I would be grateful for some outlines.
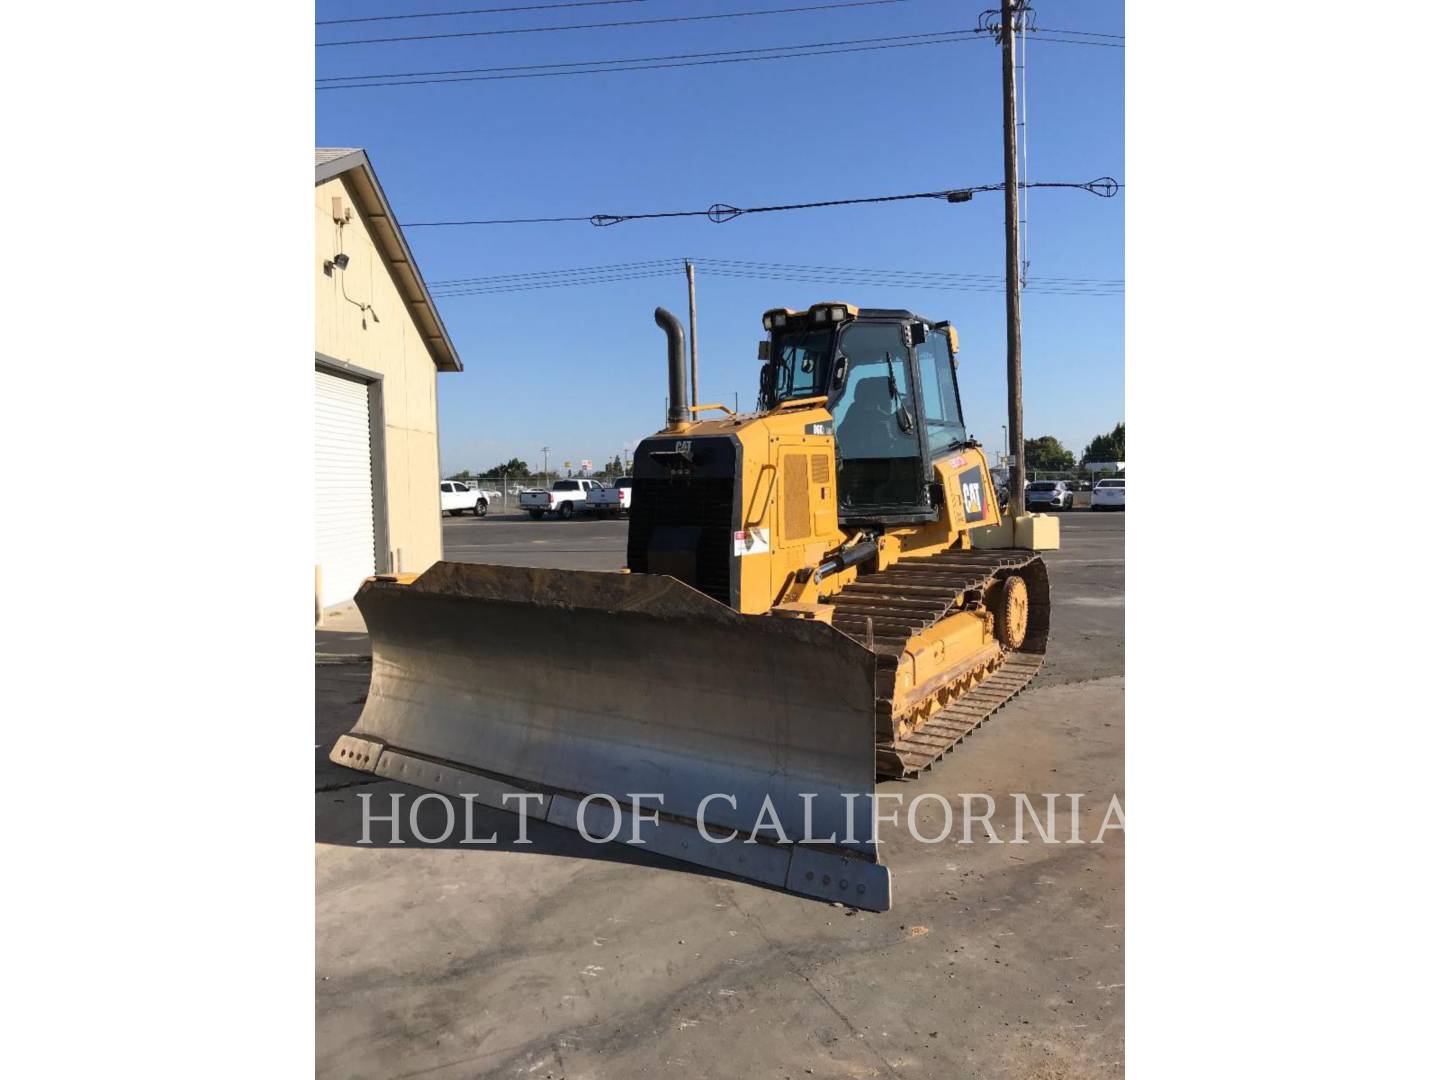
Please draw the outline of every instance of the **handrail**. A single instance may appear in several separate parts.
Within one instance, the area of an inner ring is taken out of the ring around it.
[[[781,402],[775,406],[775,410],[787,409],[788,408],[806,406],[812,406],[818,403],[824,403],[828,401],[827,397],[823,395],[813,396],[813,397],[798,399],[791,399]]]

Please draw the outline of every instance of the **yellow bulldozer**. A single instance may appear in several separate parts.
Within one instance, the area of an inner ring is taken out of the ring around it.
[[[758,410],[741,416],[720,405],[686,405],[683,327],[659,308],[654,318],[668,338],[668,425],[635,449],[626,570],[598,573],[439,562],[420,575],[375,576],[356,595],[372,641],[372,680],[362,716],[330,753],[339,764],[585,831],[586,836],[642,840],[651,851],[803,894],[877,911],[891,906],[890,873],[879,860],[872,800],[876,779],[907,779],[931,766],[1029,683],[1043,662],[1049,623],[1049,585],[1040,550],[1059,546],[1056,519],[1001,512],[983,452],[965,429],[956,375],[955,327],[904,311],[828,303],[764,313]]]

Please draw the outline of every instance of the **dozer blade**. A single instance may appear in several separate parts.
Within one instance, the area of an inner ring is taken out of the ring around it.
[[[878,863],[871,802],[875,773],[875,655],[822,621],[743,615],[669,576],[506,567],[441,562],[407,585],[384,580],[367,581],[356,597],[373,643],[370,691],[359,722],[330,752],[333,762],[456,796],[471,792],[477,801],[575,829],[582,823],[588,836],[640,837],[651,851],[804,894],[877,911],[890,908],[890,871]],[[507,793],[539,793],[524,803]]]

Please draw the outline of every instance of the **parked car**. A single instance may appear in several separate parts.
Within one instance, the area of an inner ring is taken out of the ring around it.
[[[590,491],[600,486],[598,481],[587,479],[564,479],[555,481],[549,491],[532,489],[519,492],[519,506],[530,513],[531,517],[538,520],[548,513],[552,513],[564,519],[570,519],[577,510],[585,510],[587,497]]]
[[[633,477],[620,477],[615,480],[613,486],[603,486],[597,489],[592,489],[586,496],[587,510],[600,516],[614,516],[620,514],[628,514],[631,504]]]
[[[1091,510],[1125,510],[1125,482],[1124,478],[1098,480],[1093,492]]]
[[[498,501],[502,499],[501,492],[468,487],[463,481],[442,481],[440,485],[441,512],[453,516],[458,515],[468,510],[478,517],[486,516],[491,500]]]
[[[1069,481],[1032,481],[1027,486],[1025,501],[1027,510],[1069,510],[1074,504],[1074,490]]]

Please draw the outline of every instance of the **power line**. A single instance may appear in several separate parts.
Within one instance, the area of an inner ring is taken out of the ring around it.
[[[787,275],[830,276],[865,276],[905,284],[927,281],[986,285],[1004,281],[1004,276],[993,274],[957,274],[947,271],[908,271],[904,269],[878,269],[865,266],[821,266],[775,262],[756,262],[733,259],[690,258],[693,264],[710,272],[733,271],[739,274],[782,272]],[[610,276],[644,271],[681,272],[684,268],[684,258],[671,258],[593,266],[580,266],[552,271],[532,271],[525,274],[497,274],[432,281],[431,288],[437,292],[466,288],[499,287],[549,281],[582,282],[591,276]],[[1124,278],[1033,278],[1037,284],[1055,288],[1123,288]]]
[[[1076,36],[1106,38],[1124,40],[1125,35],[1121,34],[1087,31],[1064,28],[1044,27],[1030,27],[1027,32],[1056,33],[1070,34]]]
[[[435,280],[429,283],[432,288],[442,288],[476,282],[493,282],[605,272],[653,266],[683,263],[683,259],[667,258],[656,259],[583,267],[576,267],[545,271],[518,272],[509,274],[485,275],[479,277]]]
[[[912,0],[840,0],[842,1],[807,6],[685,16],[672,16],[657,18],[568,25],[453,32],[378,38],[350,39],[317,43],[317,47],[328,47],[523,34],[578,30],[711,21],[732,18],[815,12],[840,9],[850,9],[910,2]]]
[[[874,37],[751,48],[654,56],[463,69],[445,69],[415,72],[381,73],[318,77],[317,82],[340,82],[370,80],[400,80],[442,76],[521,72],[551,69],[594,67],[601,65],[636,65],[717,57],[739,57],[762,53],[784,52],[786,56],[758,57],[764,59],[787,58],[795,50],[824,49],[854,45],[893,42],[906,42],[918,39],[942,39],[936,42],[922,41],[918,43],[941,43],[945,40],[982,40],[977,36],[982,31],[960,30]],[[436,79],[435,81],[472,81],[460,79]],[[588,74],[592,72],[576,71],[563,74]],[[406,85],[399,81],[393,84],[381,83],[376,85]]]
[[[666,259],[651,264],[619,265],[614,268],[567,274],[562,272],[538,274],[533,277],[512,276],[498,276],[490,278],[457,279],[453,282],[432,285],[436,295],[465,293],[476,290],[505,290],[527,288],[543,288],[558,285],[574,285],[678,272],[679,261]]]
[[[451,224],[491,225],[530,224],[572,222],[589,221],[590,216],[554,216],[550,217],[496,219],[449,223],[442,222],[416,223],[416,226]]]
[[[696,264],[712,268],[722,266],[741,268],[780,268],[791,271],[808,271],[828,273],[849,273],[924,278],[968,279],[979,281],[1004,281],[1003,275],[963,274],[950,272],[844,267],[802,264],[780,264],[766,261],[762,262],[713,258],[692,258]],[[1063,277],[1038,277],[1031,280],[1049,283],[1088,284],[1118,286],[1123,285],[1125,279],[1070,278]]]
[[[1069,38],[1054,36],[1054,32],[1033,29],[1026,32],[1030,39],[1037,42],[1066,44],[1097,47],[1124,48],[1123,42],[1115,42],[1091,40],[1076,38]]]
[[[893,288],[991,293],[1004,293],[1007,287],[1002,277],[991,282],[891,279],[868,277],[861,275],[807,275],[778,269],[770,271],[744,272],[710,267],[706,272],[708,276],[768,280],[783,280],[835,287]],[[1086,296],[1107,296],[1122,295],[1123,289],[1111,289],[1067,287],[1032,284],[1025,289],[1027,294]]]
[[[741,208],[718,202],[703,210],[657,211],[619,215],[598,213],[585,217],[576,216],[523,219],[489,219],[416,222],[404,223],[405,228],[485,225],[588,220],[593,226],[606,227],[629,221],[699,217],[703,216],[718,224],[727,222],[744,215],[866,204],[879,204],[922,199],[941,200],[951,203],[969,202],[976,193],[1002,191],[1004,184],[988,184],[961,188],[925,192],[816,201]],[[1111,177],[1102,177],[1088,182],[1033,182],[1024,186],[1031,188],[1083,190],[1105,198],[1113,197],[1121,186]]]
[[[521,12],[566,8],[579,8],[595,6],[607,6],[625,3],[647,2],[647,0],[570,0],[564,2],[488,8],[373,16],[323,20],[317,20],[315,25],[320,26],[458,16]]]
[[[918,271],[755,263],[740,266],[723,260],[696,259],[695,263],[711,275],[721,275],[823,282],[843,282],[913,288],[963,288],[984,291],[1004,289],[1005,277],[998,275],[967,274],[933,271]],[[1034,278],[1036,291],[1099,295],[1112,294],[1123,290],[1124,279]]]
[[[999,294],[1006,290],[1002,279],[992,283],[956,282],[902,282],[857,278],[805,277],[782,271],[746,274],[711,269],[706,271],[707,277],[775,281],[785,281],[812,286],[824,290],[847,289],[876,289],[913,290]],[[500,295],[526,291],[537,291],[672,277],[684,278],[682,268],[571,281],[563,280],[490,287],[480,287],[435,294],[437,299]],[[1102,298],[1123,296],[1123,289],[1091,290],[1034,286],[1026,289],[1027,293],[1039,295]]]
[[[1005,292],[1005,283],[1002,277],[990,282],[926,280],[919,281],[870,278],[855,276],[815,275],[809,276],[781,269],[747,273],[711,267],[707,268],[697,264],[709,277],[792,282],[831,289],[840,288],[873,288],[999,294]],[[486,285],[435,293],[436,299],[499,295],[519,292],[609,284],[637,280],[651,280],[669,277],[684,278],[683,267],[575,279],[560,279],[532,282]],[[1025,291],[1039,295],[1105,298],[1123,296],[1123,288],[1087,289],[1032,284]]]
[[[823,201],[749,208],[739,208],[718,202],[705,210],[647,212],[623,215],[596,213],[584,218],[552,219],[551,220],[588,220],[593,225],[605,227],[633,220],[647,220],[704,216],[717,223],[723,223],[745,214],[762,213],[868,203],[876,203],[923,199],[944,199],[955,202],[966,201],[978,190],[997,190],[999,185],[988,185],[983,188],[965,189]],[[458,220],[404,223],[404,228],[448,226],[486,225],[497,223],[492,220]]]
[[[454,297],[497,294],[586,285],[604,284],[613,282],[664,277],[674,275],[683,275],[683,269],[668,268],[624,274],[618,274],[572,281],[561,279],[539,282],[526,282],[485,286],[434,293],[439,300]]]
[[[1014,14],[1019,17],[1013,32],[1028,37],[1035,34],[1042,35],[1031,40],[1055,43],[1100,47],[1123,48],[1124,35],[1102,32],[1043,28],[1036,25],[1034,9],[1019,1],[1014,8]],[[1001,21],[1002,10],[989,9],[981,13],[977,21],[981,28],[993,34],[997,43],[1003,43],[1005,37]],[[1106,38],[1110,41],[1080,39]]]
[[[655,56],[477,68],[329,76],[317,78],[317,90],[345,90],[427,85],[660,70],[844,54],[981,40],[985,30],[953,30],[756,48]],[[1103,44],[1096,42],[1041,38],[1059,44]]]
[[[747,56],[728,59],[706,60],[621,67],[608,67],[585,70],[550,71],[525,74],[480,76],[438,79],[417,79],[406,81],[359,83],[344,85],[318,86],[316,90],[341,90],[499,80],[660,70],[722,64],[821,56],[940,44],[979,39],[965,36],[937,39],[814,51],[784,52],[761,56]],[[969,35],[968,30],[956,34]]]
[[[785,280],[817,285],[985,292],[1003,292],[1005,280],[1002,276],[932,271],[823,266],[692,257],[691,262],[710,276],[760,280]],[[674,257],[613,264],[434,281],[430,284],[437,298],[485,295],[604,284],[682,275],[686,259]],[[1041,294],[1103,297],[1123,294],[1124,279],[1056,278],[1032,278],[1028,291]]]

